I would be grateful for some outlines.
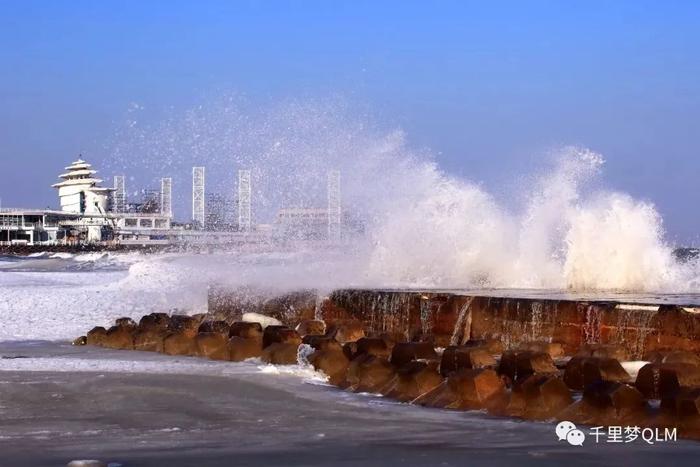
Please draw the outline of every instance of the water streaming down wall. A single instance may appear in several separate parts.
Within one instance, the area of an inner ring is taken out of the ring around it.
[[[462,345],[470,339],[471,333],[472,316],[471,309],[471,304],[474,298],[470,297],[461,305],[454,327],[452,335],[450,339],[450,345]]]
[[[583,342],[587,344],[594,344],[601,343],[601,318],[603,309],[596,304],[580,303],[577,306],[577,310],[583,313],[585,317],[583,329]]]
[[[638,305],[634,306],[619,304],[615,307],[616,321],[611,328],[612,335],[610,340],[617,342],[624,345],[630,350],[630,354],[641,356],[645,354],[647,341],[657,330],[661,323],[657,322],[658,307]]]
[[[459,345],[471,340],[499,339],[506,348],[515,348],[527,342],[559,342],[568,354],[574,354],[585,344],[617,344],[625,347],[632,358],[641,358],[650,351],[683,349],[700,352],[700,314],[697,310],[673,305],[645,305],[625,303],[463,295],[458,293],[379,290],[337,290],[323,297],[313,291],[302,291],[264,298],[251,293],[227,292],[212,288],[209,302],[210,312],[234,321],[245,311],[253,311],[272,316],[293,327],[302,319],[323,319],[329,325],[355,320],[362,322],[368,335],[388,334],[398,340],[433,342],[436,346]]]
[[[346,313],[339,319],[357,319],[362,321],[370,334],[379,334],[386,333],[409,341],[419,339],[428,324],[422,319],[424,310],[421,304],[420,296],[414,293],[392,292],[378,292],[369,294],[362,291],[347,290],[333,292],[328,299],[335,305],[334,310],[342,309]],[[323,320],[332,320],[336,317],[330,312],[323,315]]]

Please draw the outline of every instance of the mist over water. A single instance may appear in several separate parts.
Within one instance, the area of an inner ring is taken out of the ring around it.
[[[234,197],[237,169],[252,169],[254,223],[270,223],[280,207],[326,207],[326,175],[329,170],[340,170],[343,211],[363,224],[363,232],[348,240],[344,246],[345,258],[336,256],[323,271],[337,278],[337,286],[379,286],[541,288],[549,289],[690,292],[700,290],[697,263],[677,264],[671,247],[664,239],[663,223],[653,204],[610,190],[595,188],[604,164],[603,156],[583,147],[563,147],[543,157],[551,161],[545,170],[538,170],[526,188],[525,202],[517,206],[496,197],[475,181],[459,179],[440,169],[430,151],[412,149],[401,130],[386,130],[365,112],[358,112],[341,99],[313,100],[289,100],[257,109],[240,97],[228,97],[181,112],[174,111],[159,124],[144,124],[143,109],[136,105],[108,150],[114,156],[108,171],[175,177],[174,199],[182,206],[189,206],[192,165],[205,165],[207,172],[207,191]],[[303,267],[290,265],[289,275],[297,278]]]

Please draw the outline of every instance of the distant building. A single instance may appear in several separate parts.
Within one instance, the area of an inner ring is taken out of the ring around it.
[[[299,240],[326,240],[339,241],[341,234],[344,238],[361,233],[365,230],[363,223],[346,212],[338,213],[330,212],[339,216],[340,220],[335,229],[329,229],[329,210],[324,208],[283,208],[278,210],[274,221],[273,228],[276,237],[284,239]]]
[[[163,178],[159,190],[142,190],[140,199],[126,199],[125,175],[114,176],[114,187],[103,187],[92,166],[81,157],[65,168],[65,172],[59,175],[60,181],[52,185],[58,192],[60,209],[0,209],[0,244],[24,244],[33,245],[109,243],[140,245],[171,244],[204,245],[261,245],[280,240],[336,241],[363,230],[362,223],[350,217],[340,206],[340,180],[338,172],[330,172],[328,179],[328,204],[326,208],[284,208],[279,210],[272,224],[252,224],[250,170],[239,170],[238,200],[215,194],[205,195],[204,167],[193,167],[193,222],[189,224],[175,224],[172,218],[172,178]]]
[[[16,209],[0,209],[0,244],[26,244],[66,242],[71,238],[78,240],[80,233],[77,229],[73,229],[71,225],[78,222],[80,215],[76,213],[68,213],[61,211],[46,210]]]
[[[163,187],[159,190],[150,189],[141,191],[141,199],[126,203],[125,212],[113,213],[115,222],[114,226],[115,230],[114,237],[122,243],[143,243],[155,241],[161,242],[165,241],[172,227],[172,212],[164,212],[162,203],[164,198]]]
[[[233,203],[225,196],[215,193],[211,193],[206,196],[206,203],[204,229],[208,231],[231,231],[235,229],[231,221],[232,215],[232,209]]]
[[[277,213],[275,220],[275,226],[276,234],[286,239],[313,240],[326,238],[328,230],[328,212],[326,209],[310,208],[282,208]]]
[[[99,185],[103,180],[93,177],[97,173],[90,164],[80,158],[65,168],[66,172],[58,176],[64,180],[53,185],[58,191],[62,211],[90,215],[104,215],[110,210],[113,188],[100,187]]]
[[[115,188],[100,187],[102,180],[94,176],[97,172],[81,157],[65,168],[66,172],[59,175],[62,180],[52,186],[58,189],[59,203],[62,210],[14,209],[0,209],[0,244],[62,244],[107,242],[118,240],[125,243],[136,240],[140,242],[161,239],[171,228],[171,216],[162,214],[160,206],[160,196],[148,192],[144,197],[144,201],[137,206],[129,206],[123,210],[131,212],[114,212],[113,205]]]
[[[59,200],[62,212],[81,215],[76,219],[65,220],[59,225],[70,228],[63,233],[70,237],[77,237],[81,241],[93,242],[108,240],[111,236],[111,228],[114,224],[107,214],[111,209],[111,204],[113,188],[102,187],[98,185],[104,181],[94,176],[98,172],[92,169],[92,165],[80,158],[65,168],[66,172],[58,176],[63,180],[51,186],[58,189]]]

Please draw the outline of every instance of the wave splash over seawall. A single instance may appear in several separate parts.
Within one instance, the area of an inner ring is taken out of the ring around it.
[[[398,197],[392,203],[396,210],[372,231],[376,246],[371,253],[370,272],[378,279],[401,278],[409,283],[442,287],[482,286],[486,287],[645,291],[689,291],[696,286],[694,265],[681,265],[675,260],[672,248],[665,242],[661,218],[651,203],[634,199],[626,194],[602,190],[587,192],[586,188],[596,179],[603,165],[603,157],[585,148],[567,147],[559,150],[553,171],[537,178],[531,185],[525,205],[518,211],[510,210],[498,203],[489,193],[473,183],[454,179],[430,165],[424,165],[417,173],[422,182],[410,197]]]
[[[192,165],[204,165],[213,176],[207,180],[209,190],[227,192],[238,169],[252,169],[253,207],[257,222],[271,222],[280,207],[324,207],[326,202],[325,179],[328,170],[341,171],[343,209],[363,229],[345,246],[352,263],[338,262],[338,286],[480,287],[685,292],[699,289],[697,263],[677,263],[671,246],[665,241],[662,219],[652,203],[610,190],[597,188],[604,163],[603,156],[583,147],[560,147],[550,159],[548,169],[530,177],[517,202],[508,202],[495,196],[481,184],[453,176],[440,169],[430,151],[412,149],[401,131],[383,129],[364,114],[360,117],[339,100],[290,100],[261,109],[251,109],[242,98],[227,98],[208,105],[202,105],[154,125],[141,124],[140,106],[135,106],[112,148],[113,164],[128,173],[140,169],[158,176],[164,167],[187,180]],[[128,157],[136,152],[145,158]]]

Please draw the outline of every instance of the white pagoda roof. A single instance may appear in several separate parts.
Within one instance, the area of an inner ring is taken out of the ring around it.
[[[90,169],[91,165],[79,157],[79,159],[73,162],[69,166],[65,167],[65,170],[70,171],[84,169]]]
[[[75,185],[89,185],[93,188],[100,188],[93,186],[100,183],[104,180],[95,178],[71,178],[62,181],[52,185],[52,187],[59,187]]]
[[[69,178],[79,176],[90,176],[98,172],[96,170],[86,169],[77,169],[59,175],[60,178]]]
[[[96,186],[104,181],[103,180],[92,176],[98,171],[91,169],[92,165],[88,163],[80,157],[79,158],[64,169],[68,172],[59,175],[63,180],[51,186],[55,188],[58,188],[75,185],[88,185],[91,190],[104,192],[113,191],[113,188],[105,188]]]

